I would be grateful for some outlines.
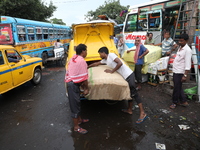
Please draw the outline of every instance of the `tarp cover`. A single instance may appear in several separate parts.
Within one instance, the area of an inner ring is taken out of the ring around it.
[[[130,90],[128,84],[128,83],[121,75],[116,72],[111,74],[109,73],[104,72],[105,69],[111,69],[106,65],[100,65],[100,66],[89,68],[89,91],[90,89],[89,94],[87,97],[89,100],[130,100]]]

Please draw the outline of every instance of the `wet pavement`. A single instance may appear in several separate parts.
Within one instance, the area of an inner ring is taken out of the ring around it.
[[[80,125],[89,131],[85,136],[78,133],[73,133],[73,124],[70,115],[69,104],[65,94],[64,80],[65,68],[52,65],[43,70],[43,79],[40,85],[34,86],[29,82],[11,91],[0,97],[0,149],[3,150],[59,150],[130,150],[156,150],[156,143],[164,144],[167,150],[200,150],[200,104],[193,100],[189,102],[190,106],[186,108],[179,106],[173,110],[169,109],[171,96],[166,92],[169,87],[160,85],[156,87],[150,85],[145,82],[142,86],[142,90],[138,92],[142,98],[145,110],[149,117],[144,123],[138,125],[134,122],[139,118],[139,109],[134,107],[133,116],[122,112],[120,110],[127,107],[127,101],[92,101],[82,100],[81,103],[82,114],[83,118],[89,118],[90,122]],[[185,130],[181,130],[178,125],[188,125],[189,129]]]

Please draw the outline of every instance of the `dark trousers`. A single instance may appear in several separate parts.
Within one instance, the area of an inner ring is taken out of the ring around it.
[[[126,78],[127,83],[128,82],[130,90],[130,96],[131,98],[135,98],[135,99],[137,103],[137,104],[141,103],[141,99],[138,94],[136,88],[135,81],[135,77],[133,72],[129,77]]]
[[[142,65],[135,65],[135,73],[134,71],[136,79],[138,83],[141,83],[142,81],[142,75],[141,71],[142,69]]]
[[[173,78],[174,88],[172,98],[173,103],[175,103],[175,104],[179,102],[180,101],[181,103],[186,102],[186,98],[184,94],[184,92],[182,88],[182,82],[181,80],[183,76],[183,74],[177,74],[173,73]]]
[[[71,113],[71,117],[74,118],[78,118],[80,114],[80,108],[81,110],[80,105],[80,84],[76,83],[75,83],[71,81],[72,82],[68,82],[67,85],[68,96],[69,102]]]

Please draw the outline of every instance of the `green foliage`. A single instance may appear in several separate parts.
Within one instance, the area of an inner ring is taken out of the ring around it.
[[[56,24],[67,25],[61,20],[63,19],[52,18],[54,19],[50,19],[50,22],[54,24]]]
[[[85,15],[85,19],[88,21],[94,20],[98,19],[98,16],[101,15],[106,15],[111,19],[115,20],[118,24],[122,24],[124,22],[125,18],[125,14],[124,13],[122,17],[120,17],[120,15],[121,11],[126,10],[127,10],[129,6],[124,6],[120,5],[120,0],[108,0],[103,3],[105,4],[100,6],[94,11],[87,11],[89,12]]]
[[[49,18],[54,14],[52,13],[56,10],[56,6],[53,5],[52,0],[49,5],[40,0],[0,0],[0,14],[2,15],[14,17],[27,19],[41,21],[47,21],[47,18]]]

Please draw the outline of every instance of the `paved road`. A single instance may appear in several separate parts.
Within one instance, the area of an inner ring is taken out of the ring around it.
[[[65,95],[64,80],[64,76],[65,72],[64,68],[55,66],[53,65],[43,70],[43,80],[39,86],[34,86],[29,82],[11,91],[0,97],[0,150],[74,150],[147,150],[155,150],[156,148],[155,143],[165,144],[167,150],[195,150],[200,149],[200,113],[199,104],[192,101],[190,102],[190,107],[186,108],[179,107],[175,110],[170,110],[168,107],[170,103],[170,96],[164,93],[161,86],[155,87],[145,84],[139,93],[143,100],[146,112],[148,113],[149,119],[137,126],[135,123],[139,115],[139,111],[136,107],[132,116],[121,112],[121,109],[126,107],[127,105],[126,101],[115,102],[103,101],[87,101],[83,100],[81,103],[82,112],[82,116],[91,120],[81,126],[89,131],[87,135],[82,135],[72,132],[73,123],[70,116],[69,105],[68,101]],[[190,126],[190,129],[184,131],[180,130],[178,126],[180,124],[185,124]]]

